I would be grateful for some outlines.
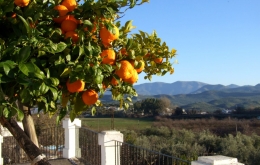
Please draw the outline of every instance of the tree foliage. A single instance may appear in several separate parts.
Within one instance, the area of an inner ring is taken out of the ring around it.
[[[145,65],[143,72],[145,73],[145,78],[151,80],[153,75],[163,75],[174,72],[170,59],[175,56],[176,50],[174,49],[170,50],[166,43],[157,36],[156,32],[148,33],[141,31],[138,34],[130,33],[134,27],[131,20],[121,25],[120,18],[124,13],[128,9],[148,1],[144,0],[140,1],[136,0],[86,0],[82,3],[77,2],[77,7],[73,10],[66,14],[71,15],[77,20],[77,27],[75,31],[77,39],[65,37],[64,31],[61,29],[61,25],[53,20],[59,17],[59,12],[53,8],[58,5],[61,4],[63,0],[31,0],[28,6],[22,7],[15,5],[13,1],[8,1],[0,0],[0,80],[2,93],[5,99],[1,100],[1,113],[5,118],[9,118],[17,114],[21,120],[24,114],[13,104],[17,100],[21,101],[24,105],[31,107],[37,105],[39,109],[51,115],[59,112],[58,121],[69,113],[72,120],[85,109],[91,106],[83,104],[82,97],[82,93],[89,89],[96,91],[100,99],[106,90],[110,90],[112,94],[112,99],[120,101],[121,106],[127,108],[132,96],[138,96],[132,84],[120,79],[115,71],[120,67],[120,61],[125,60],[131,62],[135,68],[139,68],[143,61]],[[100,38],[100,28],[106,28],[113,34],[116,26],[119,30],[119,36],[116,40],[106,43]],[[104,64],[100,55],[102,51],[108,49],[113,49],[116,54],[115,64]],[[80,80],[86,84],[82,92],[69,93],[67,89],[66,83],[75,81]],[[117,85],[111,84],[113,78],[119,81]],[[103,105],[99,100],[91,107]],[[121,49],[125,49],[123,54]],[[157,61],[162,58],[162,62]],[[68,104],[72,107],[68,109]],[[96,108],[92,108],[93,113]]]
[[[134,105],[134,109],[139,112],[143,112],[145,114],[160,115],[158,114],[163,113],[167,111],[167,109],[171,108],[172,106],[171,102],[168,98],[164,97],[163,97],[159,99],[152,98],[148,98],[141,101],[135,102]]]

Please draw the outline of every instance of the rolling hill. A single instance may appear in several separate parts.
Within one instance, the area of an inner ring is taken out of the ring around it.
[[[206,85],[208,84],[200,82],[194,81],[177,81],[173,83],[153,82],[155,83],[146,83],[138,85],[135,85],[134,87],[139,94],[144,95],[152,95],[165,94],[170,95],[183,94],[187,94],[197,90]]]
[[[146,98],[157,98],[166,97],[171,100],[172,104],[176,106],[180,106],[186,109],[194,108],[198,110],[207,111],[213,111],[218,109],[227,108],[233,108],[236,106],[245,106],[246,108],[253,107],[260,107],[260,84],[253,86],[238,86],[233,84],[226,86],[220,84],[216,85],[212,85],[200,82],[193,81],[189,82],[182,81],[178,81],[173,83],[161,83],[161,82],[141,84],[142,85],[136,85],[135,88],[140,96],[132,98],[133,102],[142,100]],[[105,95],[100,99],[104,102],[114,102],[111,97],[111,95]]]

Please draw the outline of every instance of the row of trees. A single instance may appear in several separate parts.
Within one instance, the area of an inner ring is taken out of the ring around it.
[[[139,132],[131,130],[127,130],[123,131],[125,137],[125,141],[129,143],[147,148],[152,150],[159,151],[165,154],[192,161],[193,160],[197,160],[197,156],[219,155],[223,155],[238,158],[239,162],[249,165],[254,165],[259,164],[260,158],[259,152],[260,148],[260,136],[254,134],[250,136],[245,135],[238,132],[235,136],[230,134],[224,137],[220,137],[206,130],[202,131],[196,133],[190,130],[170,128],[164,127],[154,127],[152,128],[148,128]]]
[[[141,101],[138,101],[134,103],[134,111],[138,113],[144,113],[146,115],[153,115],[155,116],[164,113],[172,113],[174,108],[175,108],[172,104],[170,100],[166,97],[163,97],[158,99],[154,98],[148,98]]]

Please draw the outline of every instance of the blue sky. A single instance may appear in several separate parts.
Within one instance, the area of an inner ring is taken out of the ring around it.
[[[150,0],[150,2],[126,11],[125,16],[120,20],[123,24],[128,20],[133,20],[133,24],[137,27],[133,32],[140,30],[150,33],[155,30],[160,38],[167,43],[169,47],[177,49],[177,57],[171,61],[177,59],[180,64],[174,64],[175,72],[173,75],[159,76],[154,76],[151,82],[161,82],[172,83],[176,81],[198,81],[211,84],[220,84],[227,85],[231,84],[244,85],[255,85],[260,83],[260,55],[259,51],[260,47],[260,0]],[[144,74],[140,74],[138,84],[140,84],[151,81],[143,79]]]

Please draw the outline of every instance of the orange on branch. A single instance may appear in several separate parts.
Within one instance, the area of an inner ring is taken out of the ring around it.
[[[53,18],[54,22],[59,23],[61,24],[63,21],[68,20],[75,22],[77,24],[79,24],[79,20],[78,20],[72,15],[66,15],[64,16],[60,16],[56,18]]]
[[[120,49],[121,54],[127,56],[128,54],[126,48],[121,48],[123,49]]]
[[[73,11],[77,6],[77,4],[76,0],[63,0],[61,4],[62,5],[66,6],[69,11]]]
[[[28,6],[28,5],[30,1],[31,0],[14,0],[15,5],[16,5],[20,7],[24,7]]]
[[[11,16],[11,18],[16,18],[16,13],[13,13]]]
[[[134,70],[131,77],[127,79],[123,79],[123,81],[129,83],[129,84],[133,84],[137,82],[138,80],[138,74],[136,70]]]
[[[155,63],[160,64],[162,63],[163,59],[162,57],[157,57],[159,58],[155,58],[154,61]]]
[[[113,77],[111,80],[111,85],[115,86],[119,84],[117,83],[119,83],[117,79]]]
[[[126,60],[122,60],[121,62],[120,60],[121,67],[116,69],[116,72],[115,72],[120,78],[124,79],[128,79],[132,77],[133,73],[135,70],[131,63],[130,62]]]
[[[69,80],[68,80],[66,84],[67,88],[68,91],[72,93],[79,92],[83,91],[85,86],[85,82],[81,80],[78,80],[74,82],[70,83]]]
[[[108,86],[104,83],[102,83],[102,87],[104,90],[107,89]]]
[[[70,20],[76,23],[77,24],[79,24],[79,20],[78,20],[73,16],[75,15],[67,15],[65,18],[65,20]]]
[[[59,16],[61,17],[53,18],[53,20],[54,22],[62,24],[61,23],[65,20],[66,16]]]
[[[100,32],[100,37],[103,43],[107,44],[119,38],[119,30],[114,24],[113,27],[110,32],[105,26],[103,26],[101,27]]]
[[[53,8],[58,11],[59,11],[59,16],[65,16],[69,11],[67,7],[63,5],[58,5]]]
[[[91,89],[86,90],[84,93],[83,91],[82,98],[83,102],[87,105],[92,105],[96,103],[98,99],[98,95],[96,91]]]
[[[102,59],[102,63],[104,64],[108,64],[113,65],[115,62],[116,57],[115,52],[113,49],[106,49],[105,51],[104,49],[100,55]]]
[[[70,20],[64,20],[61,24],[61,29],[66,32],[70,31],[74,31],[77,27],[77,25],[74,21]]]
[[[65,39],[70,38],[71,38],[74,43],[78,41],[79,37],[77,33],[74,31],[68,31],[70,32],[66,32],[65,37]]]

